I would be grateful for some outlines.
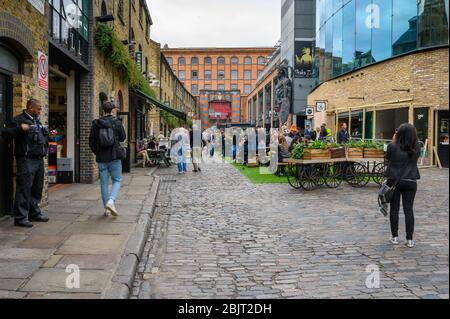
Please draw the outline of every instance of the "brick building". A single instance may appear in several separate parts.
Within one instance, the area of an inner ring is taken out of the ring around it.
[[[247,104],[247,97],[252,90],[260,73],[264,69],[268,56],[272,54],[274,48],[172,48],[164,47],[162,51],[175,73],[185,86],[199,100],[200,116],[203,128],[216,124],[233,123],[243,122],[244,118],[243,114]]]
[[[15,116],[20,114],[25,107],[28,99],[32,97],[39,99],[43,105],[43,111],[41,117],[43,123],[48,125],[48,115],[49,109],[48,90],[38,87],[38,51],[48,56],[49,46],[47,35],[48,31],[48,12],[45,8],[45,3],[42,3],[43,7],[36,8],[25,0],[1,0],[0,5],[0,130]],[[12,212],[14,175],[13,160],[10,149],[0,136],[0,216]],[[47,195],[47,182],[43,193]],[[47,196],[43,197],[43,202],[47,202]]]

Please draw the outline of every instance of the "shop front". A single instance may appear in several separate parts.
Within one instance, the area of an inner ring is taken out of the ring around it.
[[[436,142],[437,151],[442,166],[448,169],[449,165],[449,111],[440,110],[436,112],[437,125],[436,130],[437,135]]]

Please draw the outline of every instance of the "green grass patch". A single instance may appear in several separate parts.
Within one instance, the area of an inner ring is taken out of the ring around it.
[[[277,176],[273,174],[261,174],[260,167],[248,167],[241,164],[233,164],[234,167],[238,169],[241,173],[243,175],[248,179],[254,184],[273,184],[288,183],[287,176],[285,175],[281,176]],[[265,167],[261,168],[265,170]]]

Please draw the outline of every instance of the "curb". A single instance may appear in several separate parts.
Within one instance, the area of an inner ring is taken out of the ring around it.
[[[160,181],[160,176],[154,176],[154,180],[151,187],[149,195],[144,201],[139,219],[134,231],[130,236],[127,242],[118,267],[115,272],[112,278],[112,285],[106,289],[102,296],[103,299],[128,299],[131,293],[133,284],[136,274],[138,265],[140,261],[149,233],[151,225],[151,221],[154,213],[156,197],[159,189]]]

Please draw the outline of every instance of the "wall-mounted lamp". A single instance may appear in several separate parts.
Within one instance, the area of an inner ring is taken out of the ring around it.
[[[348,97],[348,99],[353,100],[365,100],[365,97]]]
[[[392,89],[393,92],[405,92],[410,93],[411,90],[409,89]]]

